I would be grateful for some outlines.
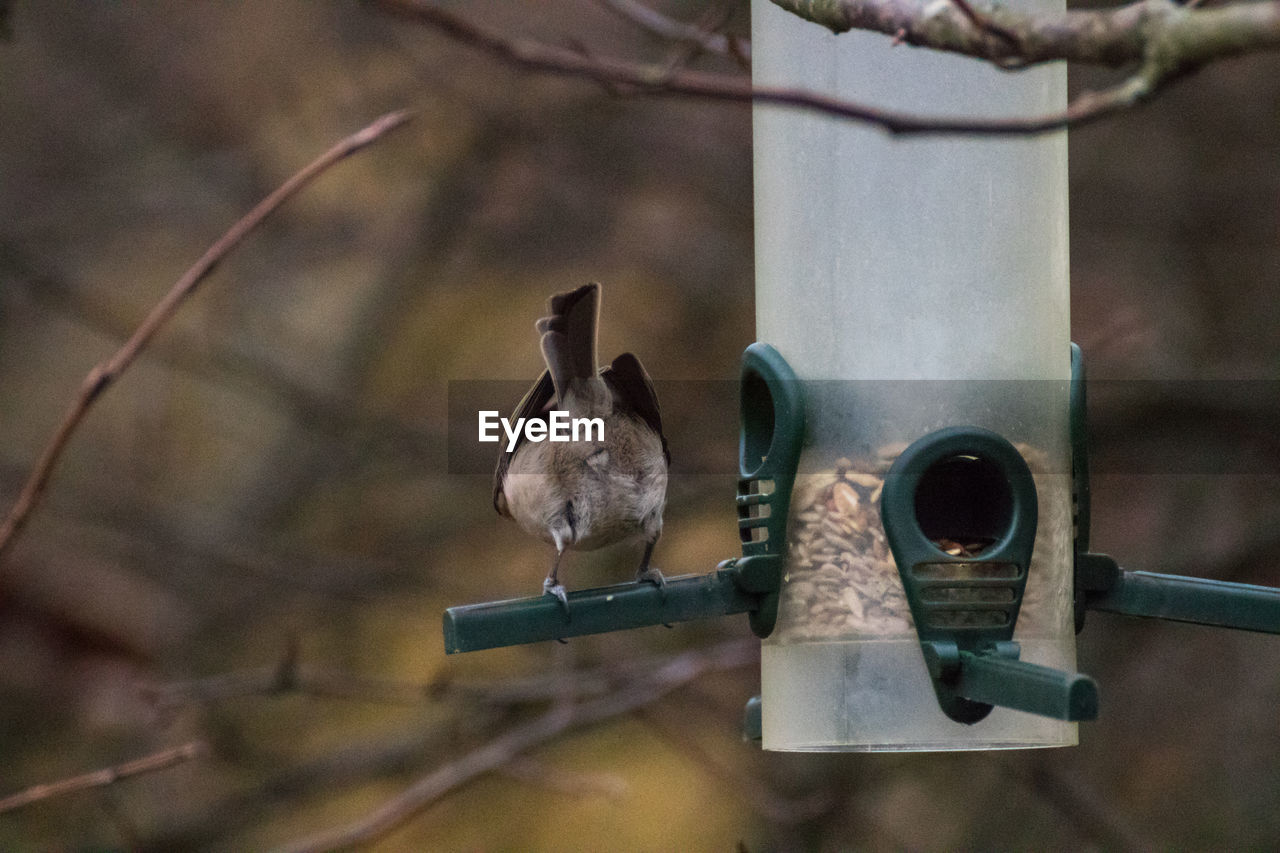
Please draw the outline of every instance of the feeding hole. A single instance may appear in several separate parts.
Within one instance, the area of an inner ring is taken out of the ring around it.
[[[1007,478],[999,466],[984,457],[962,454],[942,459],[929,467],[920,478],[914,496],[915,517],[920,529],[933,544],[949,555],[969,557],[981,554],[1006,536],[1012,525],[1014,517],[1013,493]]]

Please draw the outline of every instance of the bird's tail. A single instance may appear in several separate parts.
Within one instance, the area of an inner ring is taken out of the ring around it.
[[[541,347],[555,388],[557,401],[564,405],[565,396],[573,392],[576,386],[595,383],[597,377],[596,342],[600,286],[593,282],[574,290],[553,296],[549,301],[550,316],[537,320],[536,327],[541,334]]]

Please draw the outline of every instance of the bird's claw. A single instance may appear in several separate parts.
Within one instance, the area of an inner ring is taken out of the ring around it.
[[[665,603],[667,598],[667,582],[664,576],[658,569],[651,567],[646,567],[638,571],[636,577],[637,582],[642,581],[647,581],[656,585],[660,592],[662,601]]]
[[[558,600],[564,612],[566,622],[570,620],[570,613],[566,590],[562,584],[554,582],[551,578],[547,578],[544,582],[543,587],[544,594],[550,595]]]

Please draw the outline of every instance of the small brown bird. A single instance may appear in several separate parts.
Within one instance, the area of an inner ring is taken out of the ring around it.
[[[646,543],[636,577],[666,587],[662,574],[648,563],[662,530],[669,457],[652,380],[632,353],[619,355],[608,368],[597,370],[596,341],[601,286],[594,282],[549,299],[549,316],[536,321],[547,369],[520,402],[512,423],[524,418],[550,425],[553,411],[566,411],[569,418],[598,418],[603,430],[584,429],[574,441],[531,440],[527,430],[499,455],[494,480],[493,503],[500,515],[514,519],[525,531],[555,545],[550,572],[543,584],[544,593],[557,597],[568,613],[567,595],[557,576],[565,549],[590,550],[637,537]]]

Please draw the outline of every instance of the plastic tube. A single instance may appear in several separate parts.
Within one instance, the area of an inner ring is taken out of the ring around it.
[[[1023,660],[1069,671],[1076,669],[1071,606],[1071,529],[1067,402],[1069,321],[1066,132],[1021,138],[923,137],[893,138],[878,129],[787,107],[757,105],[754,111],[757,334],[785,357],[805,385],[808,434],[792,504],[788,559],[778,626],[762,650],[763,746],[775,750],[914,750],[1036,747],[1075,744],[1076,725],[1001,708],[973,726],[953,722],[937,706],[876,509],[878,479],[906,444],[944,425],[976,425],[1000,432],[1022,452],[1035,476],[1041,519],[1017,633]],[[942,116],[1024,116],[1060,111],[1066,104],[1065,67],[1048,66],[1011,74],[972,59],[892,44],[884,35],[855,32],[835,35],[764,0],[753,0],[753,74],[756,85],[801,87],[885,108]],[[1063,10],[1062,2],[1024,4],[1033,11]]]

